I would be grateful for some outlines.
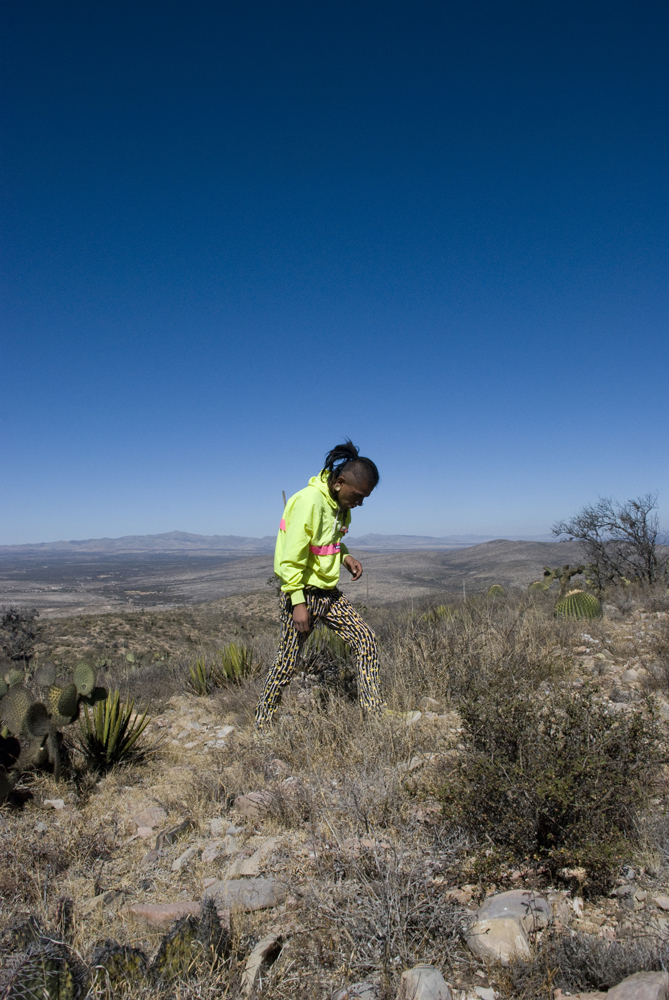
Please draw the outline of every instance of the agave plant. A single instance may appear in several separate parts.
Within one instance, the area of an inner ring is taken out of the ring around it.
[[[253,648],[232,642],[219,651],[220,664],[216,665],[212,672],[215,683],[225,684],[230,682],[237,683],[243,678],[251,674],[253,667]]]
[[[211,672],[207,667],[204,658],[197,658],[194,665],[189,666],[190,678],[189,686],[194,693],[200,696],[206,696],[210,691],[212,686],[211,677]]]
[[[149,721],[146,711],[140,716],[134,712],[134,698],[128,702],[121,702],[120,693],[117,689],[105,699],[98,702],[91,711],[85,707],[81,720],[77,746],[91,767],[96,771],[104,773],[116,765],[134,763],[144,759],[162,746],[158,743],[148,744],[142,738]]]

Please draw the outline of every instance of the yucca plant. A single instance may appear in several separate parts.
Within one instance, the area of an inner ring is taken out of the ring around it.
[[[210,691],[212,686],[211,677],[211,672],[207,667],[203,658],[197,658],[195,664],[189,667],[190,677],[190,687],[194,693],[200,696],[206,696]]]
[[[97,702],[91,712],[86,706],[80,722],[80,730],[77,745],[90,766],[96,771],[105,773],[115,765],[135,763],[160,749],[160,745],[156,743],[149,745],[142,738],[149,721],[146,710],[140,717],[134,713],[134,698],[128,702],[120,702],[120,693],[117,689],[105,699]]]
[[[237,683],[252,673],[253,665],[253,648],[231,642],[219,651],[220,664],[216,664],[211,671],[211,681],[216,685],[225,685],[229,683]]]

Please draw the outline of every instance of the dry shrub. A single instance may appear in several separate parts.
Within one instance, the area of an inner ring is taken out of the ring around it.
[[[476,836],[489,840],[512,861],[542,861],[554,874],[566,866],[585,866],[591,890],[606,889],[621,863],[630,857],[636,833],[637,818],[658,786],[663,760],[663,728],[650,703],[636,712],[611,714],[588,689],[580,690],[561,685],[533,686],[510,667],[481,679],[480,690],[461,703],[464,748],[442,793],[446,815]]]
[[[500,972],[497,989],[505,1000],[534,1000],[541,997],[552,1000],[554,990],[559,988],[572,994],[591,990],[606,991],[619,983],[626,977],[640,971],[659,971],[669,968],[669,945],[652,941],[636,940],[625,942],[610,942],[585,934],[574,933],[546,939],[532,962],[517,962],[509,971]]]
[[[552,604],[539,598],[523,596],[502,601],[476,598],[448,607],[439,615],[406,616],[380,629],[384,693],[392,707],[413,707],[424,694],[456,705],[478,687],[480,678],[497,665],[513,662],[516,669],[536,682],[565,670],[559,649],[568,642],[578,628],[574,623],[556,620],[552,614]]]

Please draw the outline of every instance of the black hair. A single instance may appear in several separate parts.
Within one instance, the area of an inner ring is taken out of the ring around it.
[[[359,455],[359,450],[348,438],[344,443],[337,446],[327,453],[324,463],[324,469],[329,471],[328,483],[332,483],[344,472],[354,465],[361,468],[350,470],[358,480],[363,480],[373,488],[378,484],[380,477],[376,464],[370,459]]]

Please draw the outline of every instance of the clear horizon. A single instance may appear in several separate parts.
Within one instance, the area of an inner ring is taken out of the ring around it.
[[[524,2],[447,5],[430,2],[355,5],[183,4],[36,2],[3,9],[2,303],[3,383],[0,418],[6,457],[0,482],[0,545],[162,533],[178,525],[195,534],[273,535],[282,512],[281,490],[290,496],[320,470],[325,451],[348,435],[379,465],[382,483],[353,519],[354,534],[538,536],[601,495],[623,500],[657,491],[661,524],[669,526],[666,381],[669,373],[667,132],[669,9],[655,2],[540,5]]]

